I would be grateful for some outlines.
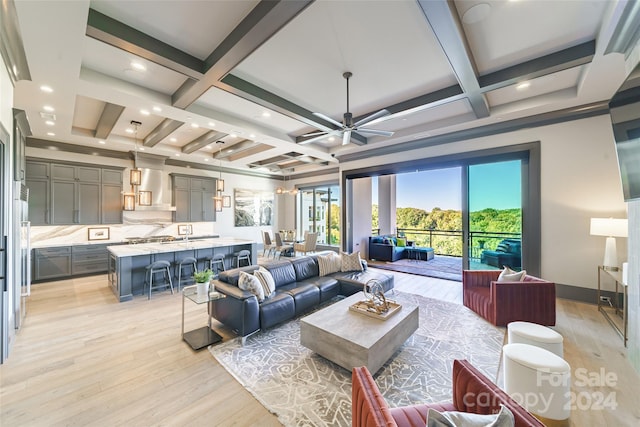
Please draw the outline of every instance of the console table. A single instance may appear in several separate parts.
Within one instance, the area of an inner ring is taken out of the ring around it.
[[[622,338],[625,347],[627,346],[628,330],[628,319],[627,317],[628,297],[627,293],[628,285],[622,281],[622,273],[619,271],[613,271],[607,270],[602,266],[598,266],[598,277],[597,300],[598,309],[604,316],[610,324]],[[610,304],[604,304],[601,297],[603,277],[612,279],[615,283],[615,290],[613,300],[609,300]],[[623,320],[621,325],[615,321],[613,315]],[[620,307],[620,299],[622,296],[622,307]]]

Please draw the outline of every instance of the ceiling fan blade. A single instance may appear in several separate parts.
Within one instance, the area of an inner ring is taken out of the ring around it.
[[[312,114],[325,120],[341,128],[343,128],[343,124],[321,113],[314,113],[316,112],[312,113]]]
[[[387,109],[383,109],[366,117],[362,119],[355,123],[354,122],[354,127],[357,127],[365,124],[377,119],[391,114],[390,113]]]
[[[359,133],[363,133],[363,134],[367,133],[373,135],[377,135],[390,137],[395,133],[391,131],[378,130],[372,129],[360,128],[356,130]]]
[[[302,141],[298,142],[298,144],[302,145],[314,142],[316,142],[329,137],[335,135],[339,134],[341,132],[338,130],[336,131],[335,131],[312,137],[309,138]]]
[[[343,138],[342,145],[346,145],[350,143],[351,135],[351,130],[346,130],[343,134]]]
[[[323,131],[315,131],[317,132],[313,132],[301,135],[303,137],[309,137],[323,135],[325,135],[329,132]]]

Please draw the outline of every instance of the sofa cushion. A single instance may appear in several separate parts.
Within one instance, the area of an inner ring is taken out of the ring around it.
[[[263,265],[272,275],[275,281],[276,289],[280,287],[291,283],[295,283],[296,279],[296,273],[292,263],[286,260],[274,262]]]
[[[365,271],[361,271],[344,273],[335,273],[333,276],[340,282],[342,295],[349,296],[357,292],[363,291],[365,285],[369,280],[378,280],[382,285],[385,293],[394,287],[394,276],[392,275],[379,272],[373,269],[369,269]]]
[[[406,238],[398,237],[397,240],[397,246],[400,247],[406,247],[407,243]]]
[[[295,316],[299,315],[318,305],[320,302],[320,291],[318,287],[312,284],[304,284],[297,283],[281,286],[278,290],[279,292],[286,293],[292,296],[295,302]]]
[[[317,261],[312,257],[303,257],[301,258],[297,258],[290,261],[293,265],[296,276],[296,281],[300,281],[312,277],[316,277],[319,275],[319,271]]]
[[[293,297],[287,293],[276,292],[274,296],[259,304],[260,322],[260,327],[264,329],[268,328],[284,321],[289,320],[295,316],[295,303]]]
[[[264,291],[262,286],[259,280],[256,276],[249,274],[245,272],[239,272],[238,286],[239,288],[250,292],[256,296],[259,302],[264,301],[265,297]]]
[[[246,272],[252,274],[259,267],[255,265],[250,266],[246,266],[229,270],[223,271],[219,273],[218,280],[238,287],[238,281],[240,272]]]
[[[341,271],[344,272],[359,271],[363,271],[363,267],[360,258],[360,252],[355,252],[351,254],[347,254],[343,252],[341,255]]]
[[[263,289],[265,298],[271,297],[275,291],[276,288],[274,279],[270,272],[261,266],[259,269],[254,272],[254,276],[258,278]]]
[[[298,283],[298,285],[309,284],[316,286],[320,291],[320,303],[327,301],[336,296],[340,294],[340,284],[336,278],[328,276],[324,276],[322,277],[316,277],[307,279]]]
[[[434,409],[429,409],[427,421],[427,427],[513,427],[515,423],[513,414],[506,406],[501,405],[500,413],[494,414],[478,414],[458,411],[440,412]]]
[[[330,252],[330,253],[322,255],[318,255],[317,258],[319,270],[319,276],[325,276],[329,274],[341,271],[342,265],[342,257],[334,252]]]

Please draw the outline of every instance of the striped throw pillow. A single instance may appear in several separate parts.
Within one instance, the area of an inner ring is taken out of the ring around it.
[[[272,275],[268,270],[261,266],[260,266],[258,270],[254,271],[254,276],[258,278],[263,289],[264,294],[265,298],[271,297],[275,291],[276,286],[275,281]]]
[[[334,252],[323,255],[318,255],[319,275],[321,276],[325,276],[329,274],[341,271],[342,265],[342,260],[341,256]]]

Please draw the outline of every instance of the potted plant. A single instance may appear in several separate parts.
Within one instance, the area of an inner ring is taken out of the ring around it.
[[[206,295],[209,288],[209,284],[211,280],[214,275],[213,271],[210,269],[205,269],[207,270],[198,271],[194,273],[193,278],[197,285],[197,294],[200,296]]]
[[[485,246],[486,241],[481,239],[477,241],[479,249],[480,247],[482,250]]]

